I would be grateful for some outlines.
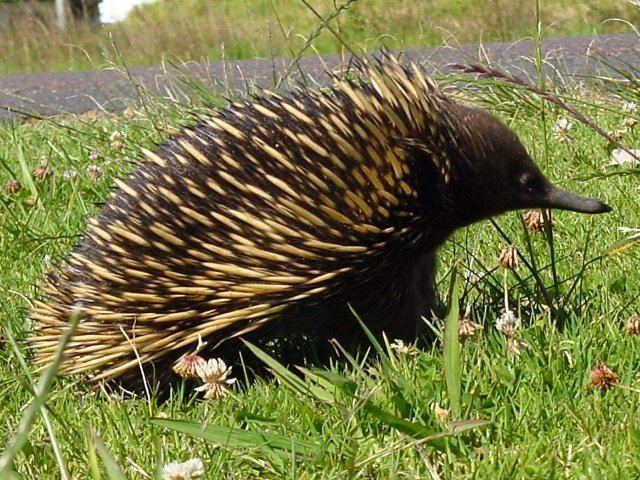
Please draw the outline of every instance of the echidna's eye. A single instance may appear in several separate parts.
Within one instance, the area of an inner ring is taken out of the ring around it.
[[[533,176],[528,173],[524,173],[519,176],[518,181],[518,186],[521,191],[528,194],[532,194],[539,190],[540,184],[539,180]]]

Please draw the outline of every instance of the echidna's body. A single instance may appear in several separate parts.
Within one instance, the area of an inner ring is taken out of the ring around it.
[[[48,292],[49,298],[31,313],[38,325],[33,341],[40,362],[47,363],[74,304],[81,303],[86,313],[67,352],[64,368],[67,373],[98,370],[98,378],[115,378],[161,357],[172,358],[195,347],[199,334],[211,344],[252,331],[281,332],[317,329],[331,336],[355,324],[347,304],[351,304],[372,330],[413,336],[419,316],[427,314],[434,300],[433,267],[435,249],[456,228],[507,210],[530,206],[553,206],[591,212],[606,210],[602,203],[573,196],[552,187],[533,164],[514,135],[507,128],[483,112],[459,106],[445,98],[414,66],[407,70],[391,59],[378,68],[365,67],[366,83],[358,85],[343,83],[329,92],[305,91],[283,97],[269,93],[251,103],[235,103],[163,144],[157,153],[146,152],[146,160],[129,179],[121,182]]]

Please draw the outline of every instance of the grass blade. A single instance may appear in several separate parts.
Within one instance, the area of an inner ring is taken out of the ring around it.
[[[97,452],[104,464],[108,479],[111,480],[128,480],[128,479],[121,468],[102,440],[95,433],[93,436],[93,441]]]
[[[235,448],[266,448],[289,452],[293,450],[297,454],[310,454],[318,451],[319,447],[317,443],[262,431],[258,432],[231,427],[204,424],[196,422],[178,420],[153,418],[150,423],[163,428],[167,428],[226,447]]]
[[[310,384],[291,372],[283,365],[256,346],[244,340],[245,345],[250,349],[252,353],[267,365],[282,384],[300,394],[310,396],[322,402],[333,402],[333,396],[330,392],[318,386]]]
[[[640,245],[640,229],[638,232],[624,239],[619,241],[608,247],[605,253],[609,255],[617,255],[625,252],[635,247]],[[635,228],[630,230],[636,230]]]
[[[457,277],[457,270],[455,267],[451,273],[450,293],[449,297],[450,301],[448,312],[445,320],[443,353],[444,371],[451,412],[454,418],[459,418],[460,414],[461,394],[461,362],[460,358],[461,354],[458,336],[459,302],[460,294],[460,282]]]
[[[386,351],[375,336],[371,331],[366,325],[358,314],[350,304],[349,306],[350,310],[355,317],[358,322],[377,353],[379,357],[380,361],[382,365],[385,369],[392,369],[392,367],[389,356],[388,356]]]
[[[44,405],[40,409],[44,425],[47,430],[60,472],[60,476],[61,480],[69,480],[71,477],[63,457],[61,447],[56,435],[54,427],[48,412]],[[5,334],[24,373],[29,383],[31,389],[34,393],[36,388],[34,379],[29,370],[25,359],[18,345],[8,326],[5,330]]]
[[[17,156],[18,160],[22,173],[22,178],[34,198],[37,198],[38,192],[36,187],[28,165],[25,158],[24,153],[22,149],[17,149]]]
[[[58,343],[51,363],[39,379],[35,389],[35,396],[26,409],[22,419],[13,437],[9,440],[7,448],[0,458],[0,479],[9,477],[10,478],[12,474],[12,466],[15,458],[25,445],[37,414],[44,406],[49,395],[49,391],[58,370],[63,360],[65,348],[67,344],[71,339],[82,314],[81,310],[76,309],[70,316],[68,329],[62,334]]]

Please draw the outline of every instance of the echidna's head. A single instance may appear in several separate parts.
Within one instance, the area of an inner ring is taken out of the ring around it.
[[[464,132],[459,139],[460,143],[459,148],[464,149],[466,160],[456,168],[451,185],[449,195],[453,200],[454,216],[461,226],[511,210],[530,208],[554,208],[592,214],[608,212],[612,208],[598,200],[577,195],[553,185],[543,174],[533,161],[514,132],[501,122],[486,112],[478,109],[459,106],[454,106],[451,112],[453,122],[461,122]]]

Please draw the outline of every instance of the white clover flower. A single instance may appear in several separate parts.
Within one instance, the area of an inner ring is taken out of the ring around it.
[[[68,170],[64,172],[63,172],[62,176],[64,181],[69,181],[73,179],[77,176],[77,171],[72,169],[73,170]]]
[[[521,326],[521,321],[515,314],[512,310],[507,310],[497,319],[495,325],[497,330],[509,337],[513,337]]]
[[[410,344],[406,344],[402,339],[396,339],[390,344],[390,348],[398,353],[403,354],[409,356],[417,356],[420,352],[414,345]]]
[[[88,158],[93,161],[97,160],[100,156],[100,154],[98,150],[92,150],[89,154]]]
[[[469,269],[464,272],[464,277],[465,281],[469,283],[472,286],[474,286],[482,280],[482,273]]]
[[[119,149],[123,147],[124,145],[124,139],[126,138],[125,134],[121,132],[116,130],[111,133],[109,137],[111,147],[114,149]]]
[[[611,160],[608,165],[615,166],[635,166],[640,165],[640,149],[632,149],[628,151],[621,149],[613,149],[611,156]]]
[[[522,349],[528,347],[528,344],[523,340],[518,338],[512,337],[507,338],[507,354],[510,356],[520,356]]]
[[[204,384],[194,389],[199,392],[204,392],[204,399],[225,397],[229,390],[229,386],[235,383],[236,379],[229,376],[231,372],[232,367],[227,367],[225,363],[222,359],[210,359],[204,363],[196,366],[196,372]]]
[[[572,129],[573,125],[567,118],[561,117],[553,127],[552,130],[554,138],[562,143],[567,143],[570,139],[569,135],[569,131]]]
[[[99,178],[103,176],[103,170],[100,166],[92,164],[88,165],[87,164],[86,170],[87,172],[93,180],[97,180]]]
[[[172,462],[164,466],[162,472],[163,476],[163,480],[189,480],[204,476],[204,466],[202,461],[198,458],[194,458],[184,462]]]
[[[637,108],[637,104],[634,102],[627,102],[623,103],[622,108],[623,112],[624,112],[628,114],[635,112]]]

